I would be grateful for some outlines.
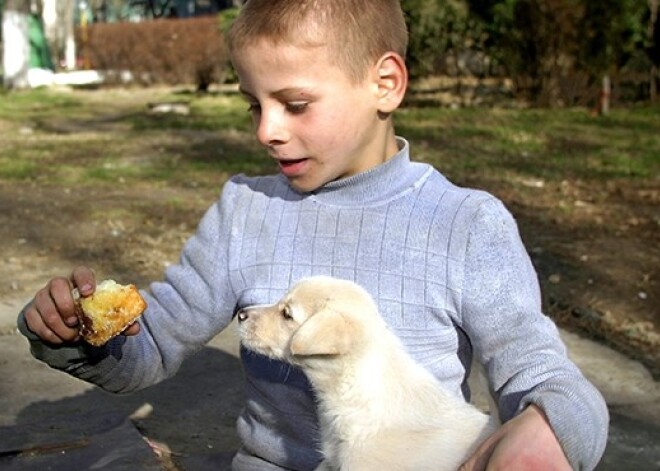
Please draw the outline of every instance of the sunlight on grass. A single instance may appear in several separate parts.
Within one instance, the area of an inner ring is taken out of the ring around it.
[[[77,98],[70,94],[66,93],[54,93],[46,89],[33,89],[35,90],[4,92],[0,97],[0,119],[5,119],[19,122],[28,120],[35,117],[41,117],[60,114],[68,110],[74,110],[82,104]]]
[[[0,178],[10,180],[26,180],[36,173],[37,164],[33,162],[18,159],[6,158],[0,158]]]
[[[660,113],[654,108],[614,110],[608,117],[590,116],[585,110],[518,110],[478,109],[456,110],[424,108],[420,109],[404,109],[397,117],[399,132],[413,141],[413,157],[418,156],[461,181],[487,171],[489,177],[505,179],[508,172],[530,177],[560,181],[566,178],[599,179],[618,178],[658,178],[660,170]]]
[[[250,115],[246,112],[247,106],[244,101],[237,96],[226,95],[222,96],[212,96],[197,98],[189,103],[190,115],[166,114],[150,114],[145,112],[136,114],[132,118],[132,124],[136,130],[156,130],[165,128],[172,129],[221,130],[231,129],[248,132],[251,128]]]
[[[235,173],[259,174],[276,172],[272,162],[254,139],[247,106],[237,93],[198,95],[155,90],[133,92],[129,89],[103,92],[61,92],[42,90],[3,94],[0,100],[0,120],[6,124],[0,127],[0,179],[56,181],[72,185],[146,180],[163,182],[169,185],[217,185],[218,180]],[[560,182],[565,179],[660,178],[660,112],[658,107],[615,109],[606,117],[592,116],[585,110],[527,110],[472,108],[456,110],[425,107],[400,109],[395,115],[396,131],[411,141],[412,159],[429,162],[458,182],[483,178],[504,181],[539,179]],[[148,103],[159,102],[187,102],[191,111],[186,115],[149,113]],[[28,135],[16,135],[16,126],[28,129]]]

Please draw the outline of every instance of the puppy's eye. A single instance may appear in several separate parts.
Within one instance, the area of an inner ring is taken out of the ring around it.
[[[282,317],[286,320],[293,320],[293,317],[291,312],[291,308],[287,305],[282,308],[281,313]]]

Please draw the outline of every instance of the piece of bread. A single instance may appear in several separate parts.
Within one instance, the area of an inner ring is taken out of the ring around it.
[[[101,346],[120,333],[133,323],[141,316],[146,307],[146,303],[135,286],[131,284],[127,285],[122,285],[112,280],[105,280],[97,284],[95,292],[90,296],[81,298],[76,289],[73,294],[76,301],[76,311],[79,321],[79,333],[87,343],[96,346]]]

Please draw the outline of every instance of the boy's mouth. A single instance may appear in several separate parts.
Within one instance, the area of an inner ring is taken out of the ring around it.
[[[278,160],[278,164],[282,173],[288,177],[292,177],[297,175],[301,173],[304,168],[305,164],[308,160],[306,157],[301,159]]]

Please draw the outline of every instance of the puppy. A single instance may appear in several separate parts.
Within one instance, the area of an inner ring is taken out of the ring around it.
[[[309,379],[317,395],[324,460],[315,471],[370,471],[382,469],[393,471],[455,471],[497,427],[497,421],[464,401],[449,394],[433,376],[407,354],[398,338],[390,331],[378,312],[376,304],[367,292],[353,282],[327,277],[311,277],[298,282],[281,301],[271,306],[256,306],[239,311],[238,317],[241,340],[245,347],[275,359],[283,360],[301,368]]]

